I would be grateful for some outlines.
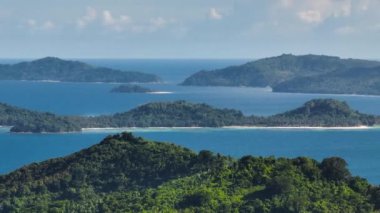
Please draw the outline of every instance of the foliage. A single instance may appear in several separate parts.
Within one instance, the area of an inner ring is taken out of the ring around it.
[[[204,151],[198,154],[173,144],[150,142],[127,133],[107,137],[99,144],[66,157],[49,160],[41,163],[30,165],[0,177],[0,212],[374,212],[380,209],[379,187],[372,186],[364,179],[346,175],[347,170],[345,161],[337,157],[326,159],[321,163],[305,157],[291,159],[267,157],[269,158],[246,156],[238,160]],[[337,179],[335,175],[344,173]]]

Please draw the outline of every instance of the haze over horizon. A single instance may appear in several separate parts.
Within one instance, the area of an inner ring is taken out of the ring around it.
[[[255,59],[289,53],[298,55],[309,54],[331,55],[348,58],[378,59],[380,31],[380,0],[273,0],[269,1],[247,0],[220,0],[181,2],[173,0],[162,0],[158,6],[155,1],[143,0],[137,2],[130,0],[120,1],[84,0],[79,2],[72,0],[64,1],[39,0],[31,2],[16,0],[4,0],[0,6],[0,58],[39,58],[50,56],[65,58],[204,58],[250,58]]]

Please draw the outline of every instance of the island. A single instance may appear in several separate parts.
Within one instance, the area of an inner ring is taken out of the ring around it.
[[[110,91],[113,93],[148,93],[155,92],[155,91],[148,88],[137,85],[133,85],[125,84],[127,85],[122,85],[115,87]]]
[[[376,61],[355,59],[344,59],[332,56],[316,55],[305,55],[297,56],[290,54],[284,54],[280,56],[267,58],[253,61],[239,66],[233,66],[221,69],[209,71],[200,71],[187,78],[181,85],[190,86],[228,86],[271,87],[274,92],[305,93],[346,94],[380,95],[380,62]]]
[[[10,65],[0,65],[0,80],[18,80],[41,81],[79,82],[102,82],[106,83],[113,82],[121,83],[140,82],[144,83],[151,82],[161,82],[160,78],[156,75],[132,71],[125,71],[101,67],[96,67],[79,61],[65,60],[53,57],[44,58],[28,62],[23,62]]]
[[[196,153],[188,149],[170,143],[152,142],[125,132],[120,134],[109,136],[97,144],[68,156],[31,164],[0,177],[0,212],[7,212],[364,212],[376,212],[380,210],[380,187],[372,185],[366,180],[360,177],[352,176],[344,159],[337,157],[329,157],[320,162],[306,157],[298,157],[293,159],[283,158],[246,156],[236,159],[206,150]]]
[[[235,126],[246,127],[295,127],[299,128],[312,127],[368,127],[380,124],[380,116],[364,114],[350,108],[346,102],[332,99],[315,99],[305,103],[304,105],[296,109],[286,112],[266,117],[262,116],[249,115],[245,115],[240,111],[232,109],[221,109],[210,106],[206,104],[190,103],[185,101],[163,102],[148,103],[128,111],[109,115],[92,116],[88,117],[84,116],[61,116],[50,113],[37,112],[19,108],[4,104],[0,104],[0,126],[12,126],[10,132],[31,132],[35,133],[48,132],[66,132],[79,131],[90,128],[113,128],[136,127],[227,127]]]

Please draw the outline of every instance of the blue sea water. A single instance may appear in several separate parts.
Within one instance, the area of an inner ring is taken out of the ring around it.
[[[141,59],[131,60],[89,60],[83,60],[94,65],[111,67],[126,70],[137,70],[157,74],[166,82],[162,84],[146,84],[145,86],[156,90],[173,92],[169,94],[117,94],[108,92],[117,84],[87,83],[29,82],[13,81],[0,81],[0,101],[14,105],[31,109],[67,115],[93,115],[114,113],[128,110],[142,104],[154,101],[163,101],[186,100],[194,102],[204,102],[214,106],[238,109],[246,114],[269,115],[292,109],[313,98],[334,98],[347,101],[351,106],[360,111],[380,115],[380,97],[372,96],[337,95],[271,93],[268,89],[257,88],[201,87],[185,87],[176,85],[194,72],[204,69],[212,69],[245,63],[248,59],[220,60],[145,60]],[[267,156],[286,157],[306,156],[315,158],[319,160],[329,156],[339,156],[346,159],[353,174],[365,177],[373,183],[380,184],[380,129],[360,130],[303,130],[257,129],[209,129],[184,129],[144,130],[140,129],[134,130],[135,134],[154,140],[172,142],[192,149],[196,151],[206,149],[237,157],[250,154]],[[7,128],[0,128],[0,173],[7,173],[24,165],[34,162],[42,161],[53,157],[64,156],[97,143],[111,132],[93,132],[62,134],[9,134]],[[17,62],[17,60],[7,60],[7,62]]]

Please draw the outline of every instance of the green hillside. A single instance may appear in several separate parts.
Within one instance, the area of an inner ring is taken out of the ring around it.
[[[196,153],[173,144],[153,142],[138,138],[128,133],[106,137],[102,142],[89,148],[65,157],[32,164],[0,177],[0,212],[346,212],[372,212],[380,209],[380,188],[371,185],[365,180],[351,175],[344,160],[336,157],[328,158],[320,162],[304,157],[292,159],[268,157],[270,158],[246,156],[237,160],[207,151]]]

